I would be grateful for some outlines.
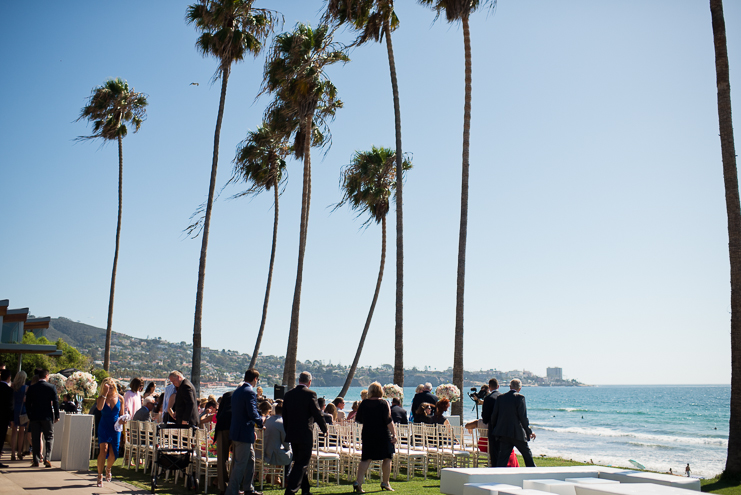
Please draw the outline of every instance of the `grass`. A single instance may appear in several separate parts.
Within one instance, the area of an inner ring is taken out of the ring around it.
[[[407,482],[403,470],[398,481],[391,479],[392,486],[399,495],[439,495],[440,481],[435,475],[434,471],[429,472],[427,480],[418,476]],[[138,473],[132,469],[125,469],[120,458],[115,462],[112,472],[115,479],[125,482],[141,489],[149,491],[151,487],[151,476],[144,473],[141,468]],[[741,483],[722,480],[717,478],[701,480],[702,492],[712,493],[720,495],[741,495]],[[322,484],[317,488],[312,481],[312,492],[319,495],[342,494],[352,494],[352,484],[343,477],[339,485],[333,484]],[[163,478],[159,478],[156,493],[164,495],[190,495],[194,492],[184,489],[182,477],[175,486],[172,477],[169,482],[165,482]],[[560,458],[539,457],[535,459],[537,465],[542,467],[565,466],[580,466],[588,464]],[[375,475],[365,481],[364,488],[368,493],[380,493],[380,479]],[[263,491],[265,495],[282,495],[285,490],[265,484]],[[97,472],[97,464],[95,460],[90,462],[91,472]],[[218,493],[218,489],[210,486],[209,493]],[[522,458],[518,456],[519,465],[524,466]],[[257,484],[256,489],[260,490]]]

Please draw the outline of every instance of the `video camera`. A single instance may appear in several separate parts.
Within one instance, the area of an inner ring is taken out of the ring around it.
[[[469,398],[470,398],[478,404],[481,401],[488,395],[488,388],[483,387],[479,390],[475,387],[471,388],[468,394]]]

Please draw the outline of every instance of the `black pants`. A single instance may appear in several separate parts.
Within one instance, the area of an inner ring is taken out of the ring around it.
[[[293,454],[293,460],[286,481],[286,494],[293,494],[298,492],[300,487],[303,494],[307,494],[311,491],[307,473],[307,469],[310,462],[313,448],[312,444],[297,443],[291,442]]]
[[[495,467],[497,466],[500,444],[497,438],[492,436],[488,437],[487,449],[489,461],[489,467]]]
[[[41,421],[29,421],[29,427],[32,438],[33,461],[38,464],[41,460],[41,435],[44,434],[45,446],[43,461],[50,461],[53,442],[53,423],[49,420],[43,420]]]
[[[7,430],[11,421],[10,419],[0,419],[0,455],[2,454],[2,450],[4,442],[5,439],[7,434]]]
[[[496,467],[506,467],[513,448],[517,448],[524,460],[526,467],[535,467],[535,464],[533,460],[531,451],[526,441],[517,440],[513,438],[505,437],[499,437],[499,453]]]

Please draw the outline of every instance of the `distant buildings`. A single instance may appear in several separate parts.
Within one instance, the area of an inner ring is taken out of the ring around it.
[[[548,367],[547,370],[547,378],[553,380],[563,380],[562,369],[563,368],[557,367]]]

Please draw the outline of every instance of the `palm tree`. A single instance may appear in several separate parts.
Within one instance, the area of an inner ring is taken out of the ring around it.
[[[186,22],[195,24],[197,30],[202,33],[196,41],[196,47],[205,56],[212,55],[220,61],[213,80],[221,79],[221,94],[215,132],[209,191],[201,231],[200,222],[188,229],[202,232],[202,242],[199,265],[193,336],[193,348],[191,380],[197,392],[200,388],[202,313],[208,240],[217,173],[219,142],[228,81],[232,64],[242,60],[249,54],[257,56],[263,48],[263,42],[272,30],[280,16],[274,11],[252,7],[255,0],[204,0],[189,6],[186,13]]]
[[[723,476],[738,479],[741,475],[741,206],[736,165],[736,159],[732,120],[728,56],[722,0],[710,0],[710,6],[714,39],[718,103],[719,126],[728,224],[729,248],[731,284],[731,350],[732,354],[731,401],[728,446],[728,455]]]
[[[457,271],[456,308],[454,348],[453,382],[459,389],[463,391],[463,372],[464,300],[468,207],[469,169],[469,151],[471,108],[471,52],[469,19],[470,15],[480,7],[488,4],[493,8],[496,4],[496,0],[417,0],[421,4],[429,7],[436,11],[438,17],[444,13],[448,22],[460,22],[463,28],[465,63],[465,94],[462,157],[462,173],[461,206]],[[453,402],[452,415],[462,415],[463,409],[462,401]]]
[[[236,196],[255,194],[272,188],[274,195],[274,219],[272,247],[261,321],[254,350],[249,366],[250,370],[255,367],[265,327],[277,242],[277,233],[279,214],[279,186],[284,176],[286,164],[285,158],[290,153],[290,149],[285,138],[281,138],[271,123],[264,123],[255,131],[250,131],[244,141],[239,145],[235,159],[235,163],[233,179],[243,181],[252,185],[248,189]]]
[[[109,371],[115,286],[121,229],[122,213],[123,148],[122,142],[128,131],[127,123],[133,127],[134,132],[138,131],[146,117],[147,96],[143,93],[135,92],[133,87],[129,87],[128,83],[120,78],[107,80],[102,86],[93,89],[86,106],[82,109],[77,121],[84,119],[93,123],[93,133],[88,136],[79,136],[79,140],[95,139],[99,138],[108,141],[116,140],[118,144],[119,168],[118,193],[118,215],[114,256],[110,289],[104,358],[104,370]]]
[[[326,143],[328,139],[327,121],[334,117],[336,110],[342,106],[337,94],[337,90],[325,74],[325,68],[333,63],[350,61],[346,53],[333,42],[332,32],[326,24],[314,29],[299,22],[293,32],[277,35],[266,65],[262,91],[274,94],[274,99],[265,113],[282,115],[276,121],[284,123],[286,136],[294,136],[293,146],[295,158],[303,160],[303,182],[297,274],[292,307],[290,328],[282,384],[293,387],[295,382],[300,303],[304,257],[307,235],[311,190],[311,146]],[[314,126],[315,118],[323,131],[318,133]]]
[[[341,186],[343,190],[343,197],[336,207],[349,203],[350,207],[360,215],[366,212],[371,216],[364,222],[364,226],[373,222],[382,224],[382,242],[380,267],[375,291],[367,318],[355,356],[342,389],[338,396],[345,396],[352,382],[370,325],[380,290],[384,270],[386,251],[386,217],[390,207],[390,198],[391,192],[398,184],[395,165],[398,161],[395,152],[388,148],[378,148],[374,146],[370,151],[356,152],[350,165],[345,167],[341,176]],[[411,168],[410,160],[406,159],[402,162],[404,171]]]
[[[399,20],[395,13],[393,0],[328,0],[324,19],[347,25],[360,32],[356,44],[360,45],[370,40],[381,42],[385,36],[390,71],[395,118],[396,150],[396,176],[402,176],[403,168],[403,157],[401,131],[401,120],[398,85],[391,34],[399,25]],[[403,181],[399,181],[396,187],[396,294],[394,383],[403,387],[404,379],[403,350],[403,286],[404,282],[403,263],[404,258],[403,239]]]

